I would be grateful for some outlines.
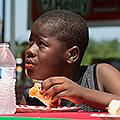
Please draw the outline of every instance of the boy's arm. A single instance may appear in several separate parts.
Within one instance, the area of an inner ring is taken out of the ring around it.
[[[105,91],[109,93],[114,93],[112,94],[120,95],[120,72],[114,67],[108,64],[102,63],[103,64],[98,64],[97,67],[96,72],[97,80],[99,88],[101,91]]]
[[[109,103],[112,99],[115,99],[120,100],[120,72],[112,66],[108,64],[98,64],[97,67],[96,71],[97,79],[98,84],[100,91],[92,90],[86,90],[85,95],[86,96],[85,103],[93,107],[99,108],[103,110],[105,109],[105,105],[107,107]],[[91,93],[92,95],[92,96],[90,95]],[[93,104],[92,102],[93,100]]]
[[[117,69],[112,66],[108,64],[99,64],[97,65],[96,74],[97,80],[99,89],[101,90],[99,91],[87,88],[85,88],[81,86],[81,90],[84,94],[82,96],[83,100],[83,104],[84,103],[87,105],[91,106],[91,107],[103,110],[106,110],[106,108],[111,100],[114,99],[120,100],[120,73]]]
[[[120,96],[116,94],[112,93],[109,93],[101,91],[96,90],[83,87],[82,89],[81,87],[81,91],[84,93],[80,95],[82,97],[83,101],[82,103],[83,103],[94,108],[103,110],[104,111],[108,110],[105,108],[108,107],[109,102],[114,99],[120,100]]]
[[[74,82],[69,79],[65,77],[52,77],[45,80],[42,84],[43,84],[43,89],[40,91],[43,92],[46,90],[47,90],[46,96],[47,100],[51,95],[54,95],[53,100],[53,102],[58,99],[61,98],[67,99],[77,104],[83,103],[94,108],[100,109],[102,110],[106,110],[106,108],[111,100],[114,99],[120,99],[120,75],[119,71],[115,69],[115,68],[110,65],[106,64],[99,64],[97,67],[96,71],[97,73],[97,80],[100,91],[83,87]]]

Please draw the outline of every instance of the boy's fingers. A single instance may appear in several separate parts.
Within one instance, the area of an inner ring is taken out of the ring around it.
[[[64,83],[64,79],[60,77],[51,77],[49,78],[48,78],[42,82],[42,84],[41,91],[42,89],[41,93],[42,92],[48,89],[52,86],[56,84],[63,84]]]
[[[62,91],[66,90],[66,88],[63,84],[63,86],[59,84],[60,85],[55,85],[53,86],[47,91],[45,96],[48,96],[45,98],[49,99],[51,95],[52,96],[53,96],[57,94]]]
[[[65,99],[67,98],[68,93],[65,89],[65,91],[63,91],[59,93],[54,96],[53,97],[51,101],[51,102],[55,102],[57,100],[62,98]]]

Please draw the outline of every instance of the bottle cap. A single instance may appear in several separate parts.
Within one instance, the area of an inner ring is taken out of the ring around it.
[[[0,43],[0,47],[9,47],[9,43]]]

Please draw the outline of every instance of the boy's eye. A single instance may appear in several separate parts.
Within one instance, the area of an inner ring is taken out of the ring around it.
[[[40,45],[44,44],[40,41],[39,44]]]
[[[47,46],[41,41],[40,40],[39,45],[39,46],[43,45],[41,46]]]
[[[33,44],[34,43],[33,39],[30,38],[29,41],[30,44]]]

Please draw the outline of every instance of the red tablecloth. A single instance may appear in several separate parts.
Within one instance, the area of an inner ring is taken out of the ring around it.
[[[55,118],[70,119],[75,119],[84,120],[82,119],[87,120],[87,119],[98,120],[102,120],[98,117],[91,117],[90,115],[94,113],[92,112],[58,112],[54,113],[16,113],[12,115],[13,114],[4,115],[0,115],[1,116],[17,117],[24,117],[39,118]]]

